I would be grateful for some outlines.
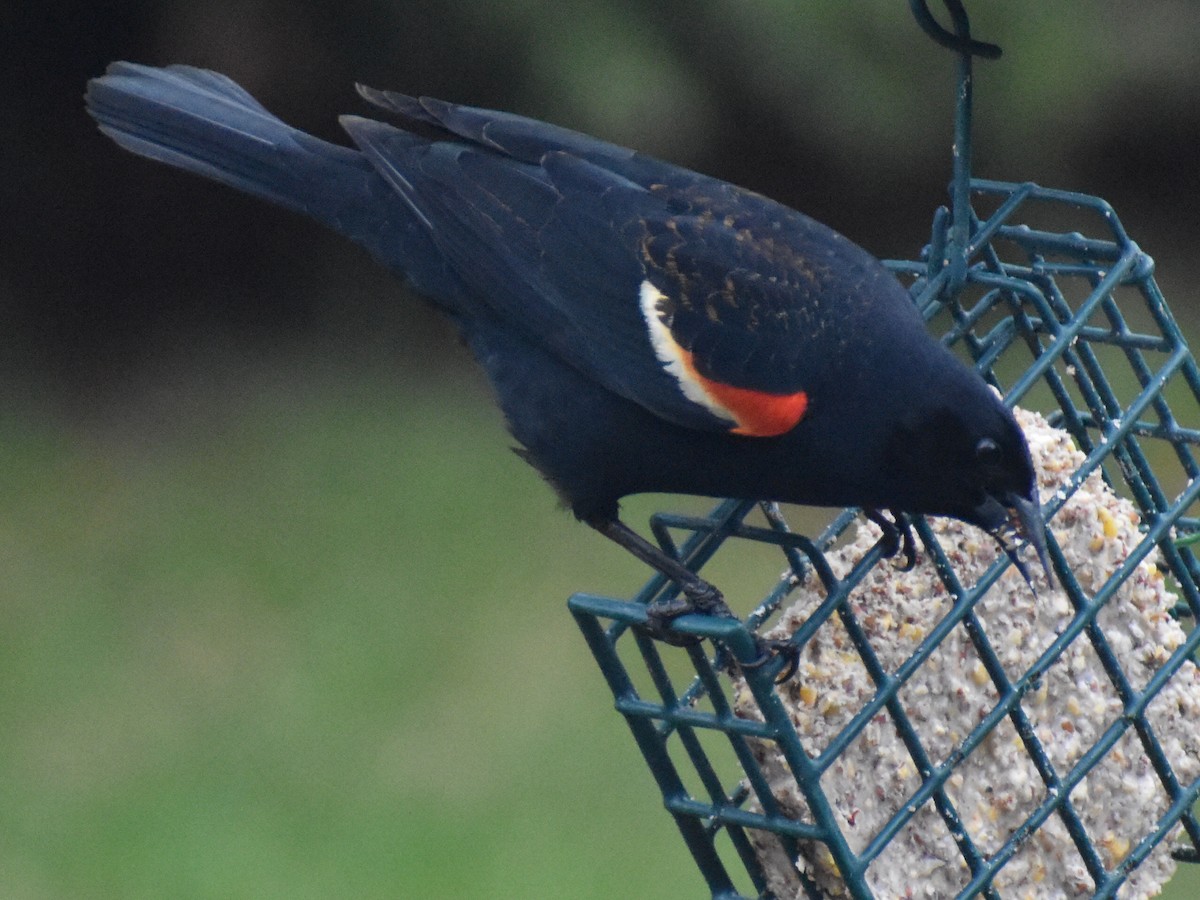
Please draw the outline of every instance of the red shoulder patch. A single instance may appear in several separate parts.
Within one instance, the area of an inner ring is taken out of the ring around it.
[[[706,385],[710,393],[736,417],[738,426],[732,429],[733,433],[758,437],[772,437],[788,432],[799,423],[807,411],[808,397],[805,392],[779,395],[739,388],[708,380]]]
[[[753,437],[771,437],[783,434],[795,427],[805,415],[808,405],[808,393],[777,394],[736,387],[709,379],[698,373],[691,354],[683,350],[681,357],[688,374],[719,407],[727,412],[736,421],[736,426],[730,429],[733,433]]]

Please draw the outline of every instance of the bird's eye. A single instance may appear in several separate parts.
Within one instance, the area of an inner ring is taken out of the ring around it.
[[[978,442],[975,449],[975,454],[978,461],[986,465],[995,465],[1001,462],[1002,453],[998,444],[991,438],[985,437]]]

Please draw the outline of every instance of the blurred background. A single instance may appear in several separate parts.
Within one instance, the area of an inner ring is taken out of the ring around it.
[[[96,132],[82,110],[83,85],[114,59],[207,66],[230,75],[286,120],[337,141],[336,114],[365,111],[353,82],[512,110],[597,134],[767,193],[830,224],[882,257],[910,257],[922,247],[949,176],[953,58],[918,31],[903,0],[436,0],[8,3],[0,15],[0,49],[9,73],[0,88],[0,209],[0,699],[0,897],[703,897],[704,889],[564,604],[573,589],[629,593],[643,578],[636,564],[557,508],[553,496],[515,456],[483,382],[447,328],[356,248],[300,218],[125,154]],[[1096,193],[1112,201],[1131,235],[1157,260],[1160,285],[1186,329],[1198,334],[1196,240],[1200,230],[1200,5],[1165,0],[968,3],[976,35],[1005,47],[1003,60],[977,63],[976,173]],[[634,523],[664,502],[651,497],[628,505]]]

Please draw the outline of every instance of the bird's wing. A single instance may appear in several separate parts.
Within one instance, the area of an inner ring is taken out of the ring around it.
[[[428,132],[432,140],[414,144],[410,133],[376,121],[347,116],[341,121],[355,142],[431,232],[452,267],[499,316],[600,383],[666,419],[688,427],[769,437],[791,430],[807,412],[810,390],[837,345],[827,334],[842,307],[868,296],[882,269],[867,253],[825,226],[750,192],[573,132],[515,116],[366,91],[368,97],[396,111],[414,133]]]
[[[620,171],[630,180],[641,183],[664,170],[686,171],[592,136],[538,120],[511,113],[461,105],[426,97],[415,97],[358,85],[359,94],[373,104],[392,113],[407,130],[422,131],[433,137],[460,139],[464,142],[493,150],[508,158],[537,165],[548,152],[563,151],[584,160]]]

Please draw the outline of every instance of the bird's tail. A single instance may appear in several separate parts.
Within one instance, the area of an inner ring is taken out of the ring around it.
[[[292,127],[274,116],[232,80],[215,72],[181,65],[158,68],[116,61],[103,76],[90,81],[85,98],[88,111],[105,134],[131,152],[198,174],[312,217],[361,244],[447,311],[454,311],[456,286],[447,282],[440,256],[427,230],[359,150],[326,142]],[[418,141],[422,139],[396,131],[402,139]]]
[[[350,202],[365,189],[373,169],[359,152],[317,139],[281,122],[229,78],[214,72],[178,65],[160,69],[119,61],[111,65],[104,76],[90,81],[85,98],[88,110],[104,133],[131,152],[211,178],[274,203],[327,220],[334,211],[321,208],[339,194]]]

